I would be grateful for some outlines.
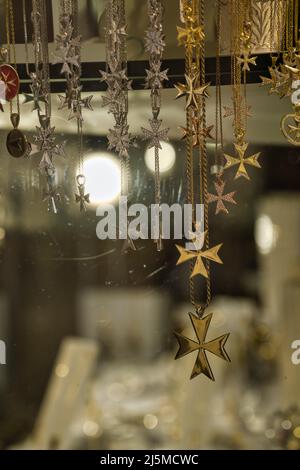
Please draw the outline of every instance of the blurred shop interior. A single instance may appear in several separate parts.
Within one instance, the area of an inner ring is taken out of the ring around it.
[[[138,240],[136,251],[123,251],[123,241],[99,240],[96,235],[98,205],[109,200],[117,203],[120,190],[120,169],[117,157],[108,152],[106,135],[113,122],[101,103],[102,92],[94,90],[93,113],[86,113],[84,126],[85,170],[91,203],[86,214],[80,214],[74,202],[74,183],[77,167],[71,151],[76,152],[76,123],[67,120],[63,111],[58,111],[58,95],[52,94],[53,120],[59,142],[68,141],[67,156],[58,163],[58,183],[62,197],[58,214],[49,213],[42,195],[42,185],[35,158],[16,160],[6,155],[6,135],[11,126],[8,113],[0,113],[0,339],[6,343],[6,365],[0,365],[0,448],[35,449],[203,449],[260,449],[271,448],[300,449],[300,367],[292,363],[292,342],[300,338],[300,156],[299,149],[288,144],[280,131],[280,117],[290,111],[290,102],[271,96],[257,83],[247,85],[247,96],[251,111],[247,130],[253,153],[261,152],[262,169],[249,168],[251,183],[240,179],[235,182],[237,204],[227,213],[215,217],[211,206],[211,243],[222,243],[222,265],[213,266],[213,303],[214,320],[210,333],[214,338],[225,331],[232,332],[227,346],[231,364],[210,357],[216,379],[215,383],[202,376],[189,381],[195,358],[192,353],[179,361],[174,361],[177,346],[173,333],[175,329],[189,334],[188,266],[176,266],[177,254],[174,240],[164,240],[162,252],[157,252],[153,240]],[[170,128],[169,142],[164,144],[161,158],[162,198],[165,203],[185,203],[185,146],[180,129],[185,118],[183,101],[175,100],[175,89],[163,89],[162,120]],[[141,125],[147,125],[149,117],[149,92],[141,89],[129,92],[129,118],[131,133],[137,137],[137,146],[131,152],[132,202],[152,203],[154,195],[154,161],[139,133]],[[82,1],[80,5],[86,43],[104,51],[102,1]],[[135,23],[139,0],[128,2],[131,59],[142,60],[141,39],[145,25]],[[176,45],[177,12],[172,12],[172,1],[167,1],[167,56],[172,59],[183,53]],[[32,138],[38,121],[30,105],[22,104],[22,129]],[[232,121],[227,118],[224,122],[225,151],[230,153],[232,146]],[[213,86],[207,105],[207,122],[214,125],[215,95]],[[231,87],[225,84],[222,88],[223,105],[231,105]],[[214,41],[208,36],[207,48],[213,56]],[[214,144],[208,143],[208,154],[213,162]],[[214,38],[214,19],[208,14],[211,34]],[[93,56],[85,60],[102,60]]]

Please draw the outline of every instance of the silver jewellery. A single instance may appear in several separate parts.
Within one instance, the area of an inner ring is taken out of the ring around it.
[[[101,77],[101,82],[105,82],[107,86],[106,96],[103,97],[103,106],[108,108],[108,112],[113,115],[115,124],[113,128],[109,129],[108,138],[108,149],[113,150],[118,154],[121,165],[121,197],[128,197],[130,182],[130,165],[129,148],[136,145],[135,144],[129,131],[128,118],[128,90],[131,90],[131,82],[127,76],[127,64],[126,41],[127,35],[126,31],[125,0],[108,0],[106,7],[106,71],[100,71]],[[135,247],[133,242],[128,235],[126,245],[126,249],[129,247],[135,251]]]
[[[35,62],[35,71],[29,74],[32,81],[31,85],[32,97],[34,108],[37,112],[40,125],[35,128],[37,132],[33,139],[37,147],[36,153],[41,153],[42,157],[39,166],[41,173],[45,176],[46,182],[46,189],[43,190],[43,201],[48,201],[48,212],[58,213],[57,203],[61,200],[56,188],[56,171],[53,158],[58,157],[65,156],[64,147],[65,144],[56,144],[56,139],[54,133],[55,127],[51,126],[51,101],[48,45],[47,22],[47,9],[45,0],[33,0],[32,5],[33,39],[33,43]]]
[[[155,203],[159,209],[159,220],[158,235],[156,241],[158,251],[162,250],[162,233],[160,207],[161,201],[160,176],[160,159],[161,141],[167,141],[169,129],[162,126],[162,121],[159,117],[161,106],[161,90],[164,81],[168,80],[168,70],[161,70],[163,53],[165,48],[165,44],[163,30],[163,7],[162,0],[148,0],[148,7],[149,25],[145,35],[145,48],[149,55],[149,69],[146,69],[146,74],[145,89],[149,88],[151,101],[152,117],[149,121],[151,129],[141,127],[144,140],[149,140],[148,149],[154,148],[155,168]]]
[[[86,211],[87,205],[90,201],[89,194],[85,194],[85,179],[83,165],[84,167],[83,144],[83,109],[93,110],[91,103],[93,96],[82,98],[82,87],[80,82],[81,74],[81,37],[78,33],[78,0],[60,0],[60,31],[56,38],[56,47],[53,64],[62,63],[61,74],[65,75],[67,86],[65,95],[59,95],[60,104],[59,109],[69,109],[69,120],[77,119],[78,155],[78,173],[76,180],[78,192],[75,196],[75,200],[79,205],[81,211]]]

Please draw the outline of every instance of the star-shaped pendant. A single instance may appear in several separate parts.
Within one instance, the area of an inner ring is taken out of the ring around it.
[[[33,105],[32,111],[40,110],[40,102],[44,102],[45,104],[45,100],[44,96],[39,96],[32,94],[23,93],[24,99],[23,105],[24,104],[31,103],[32,101]]]
[[[101,75],[100,81],[103,82],[105,81],[111,88],[127,89],[130,90],[132,89],[132,80],[128,80],[126,69],[121,69],[119,68],[119,64],[117,62],[113,64],[110,64],[110,71],[103,71],[101,70],[99,71]]]
[[[159,129],[162,123],[162,120],[154,119],[149,119],[149,122],[151,126],[151,130],[146,129],[142,127],[143,137],[144,141],[149,139],[150,141],[148,145],[148,149],[151,149],[153,147],[157,148],[162,149],[160,142],[168,140],[168,136],[169,128],[167,128],[160,130]]]
[[[23,95],[25,99],[24,100],[23,104],[31,103],[32,101],[33,105],[32,111],[41,111],[40,102],[44,103],[48,102],[45,96],[41,91],[41,89],[40,85],[36,86],[32,85],[30,85],[31,94],[24,93]]]
[[[225,202],[232,203],[230,204],[237,204],[234,198],[236,191],[231,192],[224,195],[225,183],[222,179],[217,179],[217,180],[214,184],[216,192],[216,194],[214,194],[208,193],[208,203],[212,203],[216,202],[216,215],[217,215],[221,212],[227,213],[228,215],[229,211],[226,207]]]
[[[207,138],[212,139],[213,139],[213,135],[212,137],[211,133],[214,127],[214,125],[210,125],[210,126],[200,128],[199,132],[201,136],[202,136],[207,139]]]
[[[71,110],[72,110],[71,114],[69,118],[70,119],[72,119],[74,117],[78,117],[78,109],[80,109],[80,115],[82,115],[82,110],[85,109],[92,111],[93,111],[93,108],[91,103],[93,98],[93,95],[90,95],[84,98],[83,99],[81,96],[79,100],[75,100],[72,104]]]
[[[80,48],[81,44],[81,36],[74,36],[73,17],[69,14],[64,14],[60,16],[60,33],[56,37],[55,41],[56,45],[55,53],[53,55],[53,64],[62,63],[61,74],[66,74],[71,76],[73,72],[73,68],[79,69],[80,65],[79,63],[80,59],[78,52]]]
[[[223,264],[223,263],[218,254],[219,251],[223,244],[219,244],[209,249],[202,250],[202,248],[198,250],[188,250],[179,245],[176,245],[177,250],[178,249],[180,256],[176,264],[179,265],[188,261],[195,259],[195,264],[192,272],[190,276],[192,278],[197,275],[200,275],[208,279],[208,275],[206,267],[203,261],[203,258],[207,260],[215,262],[219,264]],[[194,241],[195,247],[197,247],[196,243]]]
[[[73,66],[77,68],[79,68],[79,55],[76,55],[71,52],[70,51],[70,47],[68,46],[63,46],[57,51],[57,55],[54,55],[53,64],[57,64],[62,63],[61,74],[66,74],[70,76],[72,75],[72,68]]]
[[[183,28],[179,26],[177,26],[177,30],[178,34],[177,37],[179,46],[187,44],[189,46],[195,47],[195,46],[199,45],[200,42],[204,40],[205,36],[204,29],[200,26],[195,26],[190,25],[189,27]]]
[[[145,40],[145,50],[150,54],[156,55],[160,55],[163,51],[165,47],[164,35],[162,31],[159,29],[154,29],[150,28],[146,31]]]
[[[49,167],[53,168],[52,160],[53,156],[65,156],[65,151],[64,149],[65,143],[60,144],[56,144],[55,141],[56,140],[54,135],[55,127],[51,127],[50,123],[50,119],[43,115],[40,115],[40,127],[36,127],[37,133],[34,137],[34,142],[38,147],[39,153],[41,152],[43,156],[40,165],[42,169]]]
[[[218,337],[216,339],[209,341],[205,341],[212,317],[212,313],[201,318],[192,313],[188,313],[197,339],[197,342],[179,333],[175,333],[175,335],[179,345],[179,349],[176,355],[175,359],[179,359],[188,354],[198,350],[197,357],[192,371],[191,378],[192,379],[201,374],[206,375],[210,380],[215,381],[214,375],[210,366],[206,353],[209,352],[230,363],[230,359],[225,349],[225,345],[230,334],[228,333]]]
[[[75,118],[82,122],[83,120],[82,110],[87,109],[93,111],[93,108],[91,103],[93,98],[93,94],[83,99],[81,95],[82,86],[76,86],[72,89],[70,97],[67,90],[66,95],[57,95],[61,102],[58,108],[60,110],[66,108],[70,109],[69,120],[71,120]]]
[[[82,212],[87,210],[87,204],[91,203],[90,202],[90,194],[85,194],[85,189],[84,184],[78,184],[78,194],[75,194],[75,199],[77,204],[78,202],[80,206],[80,211]]]
[[[279,79],[278,72],[278,68],[269,67],[268,69],[270,74],[270,77],[260,76],[260,78],[262,81],[260,85],[261,86],[271,86],[270,90],[267,92],[270,94],[274,93],[278,93],[278,83]]]
[[[113,43],[114,44],[120,44],[123,38],[125,38],[127,35],[126,28],[125,24],[124,26],[122,26],[119,24],[113,19],[112,18],[111,25],[111,26],[107,31],[110,36]]]
[[[120,93],[120,89],[116,88],[111,88],[110,86],[107,90],[106,95],[102,96],[102,106],[104,107],[108,106],[109,110],[108,112],[113,114],[117,111],[119,102]]]
[[[55,127],[50,127],[50,122],[46,122],[48,123],[40,127],[36,127],[37,135],[34,136],[34,142],[40,147],[40,151],[50,151],[53,147],[55,144],[55,139],[54,135]]]
[[[252,166],[257,168],[261,168],[261,164],[257,161],[260,155],[260,152],[248,157],[244,157],[246,152],[249,144],[247,143],[237,144],[239,143],[233,143],[236,151],[237,157],[234,157],[224,153],[226,159],[226,163],[224,168],[227,169],[232,167],[238,165],[238,169],[234,179],[241,177],[243,177],[250,181],[250,179],[246,169],[246,165]]]
[[[223,109],[224,111],[223,118],[231,117],[234,116],[234,107],[226,106],[224,104]],[[248,104],[246,111],[246,117],[252,117],[251,110],[252,107],[249,105]]]
[[[212,125],[205,127],[202,126],[202,118],[199,119],[198,117],[193,117],[192,122],[192,130],[191,137],[192,135],[193,146],[195,147],[201,144],[203,138],[208,138],[213,139],[213,136],[211,135],[212,129],[215,127]],[[183,134],[182,136],[182,140],[188,138],[190,134],[188,129],[180,126],[180,128]]]
[[[115,125],[113,129],[109,129],[109,133],[107,137],[109,142],[108,149],[110,150],[114,150],[119,153],[119,157],[128,157],[128,151],[131,145],[132,145],[131,141],[131,137],[129,133],[129,125]]]
[[[158,62],[152,64],[151,70],[146,69],[146,73],[147,75],[145,83],[145,88],[154,88],[158,89],[162,88],[162,86],[163,82],[168,80],[168,69],[162,71],[161,68],[161,63],[159,60]]]
[[[176,99],[177,99],[183,96],[187,96],[186,109],[193,104],[198,110],[199,105],[198,101],[198,97],[204,96],[207,97],[209,96],[207,90],[210,84],[210,83],[206,84],[202,86],[196,86],[197,79],[197,75],[192,77],[185,75],[186,84],[181,84],[181,83],[174,85],[178,92]]]
[[[198,144],[199,146],[199,135],[195,131],[194,127],[192,133],[190,133],[189,129],[185,128],[186,127],[179,126],[180,131],[181,129],[182,135],[181,139],[184,140],[188,138],[189,138],[190,134],[192,137],[193,145],[195,148]]]
[[[250,71],[250,64],[252,65],[256,65],[256,62],[257,56],[251,58],[248,52],[245,52],[242,57],[237,57],[237,59],[238,63],[242,65],[242,70],[245,71]]]
[[[270,67],[268,68],[270,77],[259,76],[262,81],[261,86],[270,86],[269,94],[275,93],[282,97],[291,94],[291,85],[292,81],[290,78],[291,76],[285,65],[281,65],[282,69],[280,71],[278,66]]]
[[[24,103],[28,102],[33,101],[34,106],[33,110],[39,110],[40,112],[40,104],[38,103],[42,102],[47,104],[48,102],[48,96],[46,91],[42,89],[42,82],[40,78],[35,72],[31,72],[30,74],[31,82],[30,88],[32,95],[25,95],[25,99]]]

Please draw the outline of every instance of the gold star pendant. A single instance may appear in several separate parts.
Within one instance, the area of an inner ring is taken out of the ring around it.
[[[210,380],[215,381],[215,379],[208,360],[206,353],[209,352],[230,363],[230,359],[225,349],[225,345],[230,334],[225,334],[213,340],[206,342],[206,338],[207,334],[213,314],[210,314],[202,318],[200,318],[189,312],[189,316],[193,326],[194,331],[198,341],[195,341],[185,336],[175,332],[175,335],[179,345],[179,349],[176,355],[175,359],[178,359],[186,355],[195,351],[198,351],[195,363],[191,375],[191,379],[201,374],[206,375]]]
[[[278,93],[278,84],[280,80],[279,79],[279,72],[277,67],[270,67],[268,68],[270,75],[270,77],[260,76],[260,78],[262,81],[260,85],[261,86],[271,86],[270,90],[269,88],[268,94],[277,93]]]
[[[211,126],[203,127],[202,128],[199,132],[201,136],[203,136],[205,138],[213,139],[213,135],[212,137],[211,133],[214,127],[214,125],[209,125]]]
[[[223,118],[231,117],[234,116],[234,108],[229,106],[225,106],[224,104],[223,109],[224,111]],[[248,105],[246,111],[246,117],[252,117],[251,110],[252,107]]]
[[[179,128],[181,129],[183,135],[182,136],[182,140],[186,139],[187,138],[191,135],[192,136],[193,146],[196,147],[201,144],[203,138],[208,138],[213,139],[213,137],[211,133],[214,127],[213,125],[205,127],[201,126],[202,121],[202,117],[200,120],[196,117],[195,116],[192,120],[192,130],[191,134],[190,134],[188,129],[184,127],[180,126]]]
[[[260,152],[248,157],[244,157],[249,144],[247,143],[240,144],[234,143],[234,146],[238,157],[234,157],[224,153],[226,159],[226,163],[224,168],[227,169],[237,165],[239,166],[236,174],[235,179],[242,177],[247,178],[245,179],[250,180],[249,176],[246,169],[246,165],[252,166],[258,168],[262,168],[258,161],[259,155],[260,157]]]
[[[216,192],[216,194],[214,194],[208,193],[208,203],[211,203],[216,202],[216,215],[217,215],[221,212],[228,214],[229,212],[225,204],[225,202],[233,204],[237,204],[234,198],[236,191],[231,192],[224,195],[225,183],[223,180],[217,180],[214,184]]]
[[[290,92],[290,85],[292,80],[292,76],[290,76],[291,71],[288,71],[288,66],[284,65],[281,65],[282,71],[279,70],[278,66],[270,67],[268,68],[270,76],[270,78],[268,77],[260,76],[262,81],[260,86],[270,86],[268,93],[270,94],[274,93],[279,95],[281,97],[288,95]]]
[[[208,86],[209,88],[210,83],[204,85],[199,87],[195,85],[197,80],[198,76],[190,77],[185,74],[186,84],[177,83],[179,84],[174,85],[178,92],[176,99],[177,99],[183,96],[187,96],[186,109],[190,106],[193,105],[198,109],[199,104],[197,98],[201,96],[209,97],[207,90]]]
[[[204,40],[205,36],[203,29],[201,26],[193,27],[195,26],[190,26],[186,28],[184,28],[177,26],[177,30],[178,34],[177,37],[179,46],[180,45],[184,45],[186,44],[190,46],[194,47]]]
[[[249,57],[249,53],[247,52],[246,51],[243,55],[243,57],[238,57],[237,59],[238,63],[242,65],[242,70],[245,71],[250,71],[250,64],[252,65],[256,65],[256,62],[257,56],[255,57]]]
[[[203,261],[203,258],[210,261],[213,261],[219,264],[223,264],[223,263],[218,254],[219,251],[223,244],[219,244],[211,248],[203,251],[202,252],[202,248],[194,250],[188,250],[179,245],[176,245],[177,250],[178,249],[180,256],[176,264],[179,265],[188,261],[195,259],[195,264],[192,272],[190,276],[192,278],[197,275],[200,275],[206,278],[208,278],[207,270]],[[197,240],[193,241],[196,249],[197,247]]]

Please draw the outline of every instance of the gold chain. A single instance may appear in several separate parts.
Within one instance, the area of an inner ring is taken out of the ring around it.
[[[233,89],[234,126],[234,132],[236,141],[242,143],[246,134],[247,118],[247,107],[246,84],[246,70],[242,71],[242,65],[239,61],[240,57],[246,52],[243,48],[243,44],[250,41],[250,29],[249,25],[250,13],[250,4],[245,0],[231,0],[230,6],[231,8],[231,55],[232,67]],[[243,92],[242,91],[242,80],[244,85]]]
[[[297,48],[298,48],[299,36],[299,29],[298,25],[299,19],[299,0],[295,0],[294,17],[294,41]]]
[[[16,58],[15,37],[14,16],[12,0],[6,0],[6,10],[5,17],[6,33],[7,41],[8,59],[9,63],[13,63],[15,69],[17,70]],[[18,93],[16,98],[17,108],[17,114],[20,115],[20,108],[19,95]],[[10,114],[13,115],[13,101],[10,101]],[[11,45],[12,47],[12,55],[11,52]]]
[[[209,249],[208,194],[208,169],[207,160],[206,137],[205,131],[206,127],[206,99],[205,94],[196,97],[196,103],[192,106],[187,106],[186,111],[187,134],[186,141],[186,169],[187,191],[187,201],[192,207],[192,221],[194,228],[197,221],[195,216],[196,202],[204,205],[204,213],[205,249]],[[194,87],[201,87],[205,85],[205,50],[204,27],[204,0],[182,0],[183,20],[188,31],[200,29],[203,33],[202,39],[194,42],[187,39],[185,42],[185,68],[186,76],[190,78],[194,83]],[[198,315],[202,316],[205,309],[209,304],[211,300],[211,287],[210,262],[205,259],[205,265],[207,273],[206,284],[206,299],[204,303],[200,303],[196,298],[196,290],[194,278],[191,274],[189,280],[190,300]],[[194,143],[195,133],[199,147],[197,162],[194,153]],[[196,183],[194,176],[199,169],[199,178]],[[190,273],[192,274],[194,263],[190,262]]]
[[[216,49],[216,108],[215,112],[216,116],[215,125],[215,132],[216,136],[215,147],[215,164],[218,168],[222,167],[224,163],[223,159],[224,147],[223,130],[222,107],[221,75],[221,10],[221,0],[216,0],[217,20],[217,27],[216,42],[217,46]],[[220,143],[222,157],[220,159],[218,146]]]

